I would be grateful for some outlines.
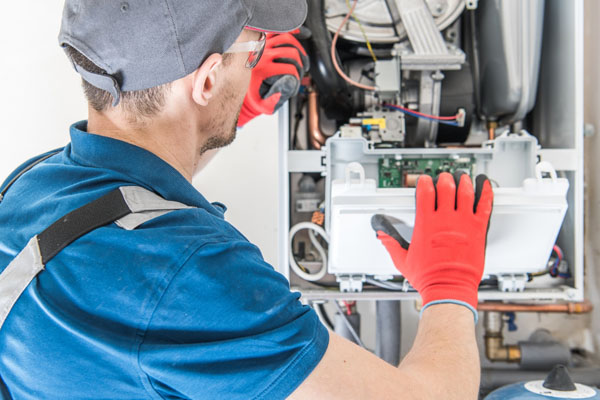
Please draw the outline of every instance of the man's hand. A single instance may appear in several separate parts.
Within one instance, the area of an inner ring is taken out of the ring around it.
[[[301,81],[309,67],[308,57],[304,49],[292,33],[268,34],[264,52],[259,62],[253,70],[249,89],[244,100],[237,127],[241,127],[254,118],[262,114],[272,114],[288,100],[298,93]]]
[[[493,193],[488,179],[483,175],[477,176],[475,192],[469,176],[465,174],[452,176],[448,173],[442,173],[434,186],[431,177],[424,175],[419,179],[416,192],[416,220],[410,244],[399,234],[394,225],[398,221],[391,217],[383,215],[375,215],[372,219],[372,226],[378,237],[389,252],[396,267],[421,295],[424,309],[430,305],[442,303],[454,303],[464,305],[470,308],[476,316],[478,286],[483,274],[487,233],[493,200]]]

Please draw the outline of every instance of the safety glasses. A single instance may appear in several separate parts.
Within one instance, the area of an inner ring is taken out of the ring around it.
[[[246,67],[250,69],[254,68],[259,61],[264,51],[266,42],[266,35],[264,32],[260,32],[261,35],[258,41],[252,41],[235,43],[224,53],[235,53],[248,52],[250,53],[246,62]]]

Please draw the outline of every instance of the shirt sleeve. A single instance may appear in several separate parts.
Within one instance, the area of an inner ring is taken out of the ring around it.
[[[169,283],[152,317],[139,350],[140,367],[158,394],[164,398],[272,399],[284,399],[300,385],[320,361],[328,345],[329,334],[312,309],[299,302],[300,293],[291,293],[287,280],[264,261],[259,250],[248,242],[239,241],[204,245],[183,265]]]

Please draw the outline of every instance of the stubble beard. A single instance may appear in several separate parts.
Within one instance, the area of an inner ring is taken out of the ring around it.
[[[219,132],[208,138],[200,150],[200,156],[207,151],[228,146],[235,140],[237,131],[237,126],[242,107],[242,103],[235,94],[234,89],[229,86],[220,101],[218,109],[221,110],[214,118],[209,126],[209,132]],[[229,111],[233,104],[237,104],[234,112]],[[235,117],[231,118],[233,114]]]

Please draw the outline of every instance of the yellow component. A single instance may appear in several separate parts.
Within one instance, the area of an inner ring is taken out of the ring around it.
[[[381,129],[386,129],[386,122],[385,118],[373,118],[369,119],[363,119],[362,121],[362,125],[378,125],[380,130]]]
[[[357,23],[361,31],[366,43],[366,45],[370,53],[373,60],[373,61],[377,62],[377,59],[372,48],[371,44],[363,27],[359,19],[352,13],[353,18]],[[347,7],[351,10],[352,8],[349,0],[346,0]]]

